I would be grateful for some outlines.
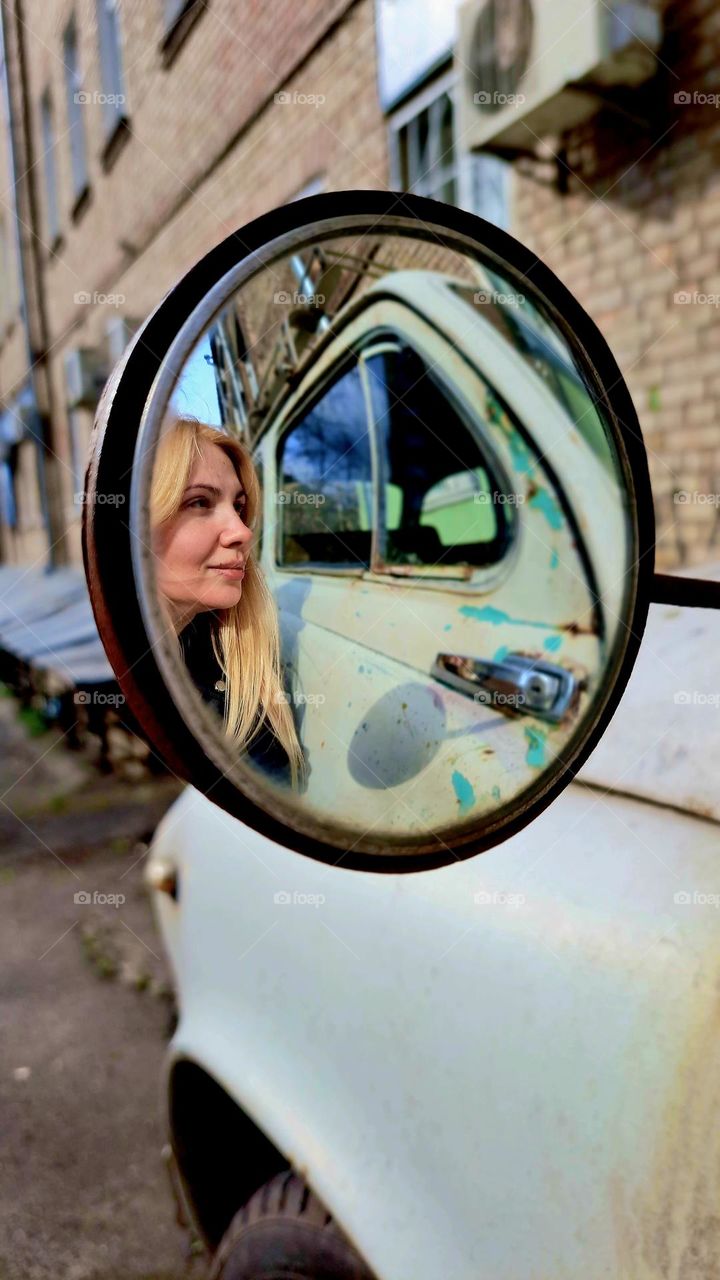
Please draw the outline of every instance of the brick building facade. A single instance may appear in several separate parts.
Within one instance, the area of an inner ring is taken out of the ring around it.
[[[257,214],[308,191],[363,187],[411,188],[462,204],[503,223],[548,262],[601,325],[629,382],[646,436],[656,496],[660,568],[707,558],[719,547],[718,507],[709,500],[720,488],[720,371],[716,355],[717,307],[706,299],[720,293],[720,115],[712,99],[720,74],[720,4],[715,0],[677,0],[663,6],[664,35],[646,126],[630,124],[609,107],[551,146],[560,159],[549,164],[481,162],[466,154],[453,118],[457,73],[452,41],[418,56],[418,74],[391,100],[381,91],[383,46],[377,30],[388,14],[388,0],[309,0],[305,3],[215,0],[5,0],[4,55],[12,130],[0,130],[0,276],[0,420],[3,424],[1,556],[4,560],[27,564],[51,553],[55,563],[79,562],[83,466],[98,388],[133,330],[185,270],[221,239]],[[34,413],[20,410],[33,364]]]

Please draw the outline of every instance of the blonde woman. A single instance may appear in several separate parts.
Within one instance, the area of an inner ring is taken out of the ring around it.
[[[222,714],[226,732],[238,749],[245,750],[259,763],[271,769],[289,765],[294,788],[305,764],[290,706],[282,682],[278,623],[275,605],[254,554],[253,532],[260,513],[260,488],[253,461],[244,446],[232,436],[193,419],[177,417],[165,428],[157,450],[151,489],[150,515],[157,588],[168,623],[177,636],[185,662],[202,694]]]

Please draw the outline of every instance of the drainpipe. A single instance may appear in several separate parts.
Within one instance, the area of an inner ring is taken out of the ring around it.
[[[3,68],[3,94],[9,133],[10,164],[13,189],[13,209],[17,259],[19,267],[22,319],[25,336],[29,378],[37,411],[37,430],[35,434],[38,460],[38,482],[49,544],[47,568],[52,569],[69,562],[66,520],[64,516],[59,457],[54,449],[53,402],[47,355],[49,343],[40,251],[39,217],[26,61],[22,0],[0,0],[0,52]],[[11,91],[9,60],[10,50],[10,23],[14,19],[14,66],[19,102],[17,115]]]

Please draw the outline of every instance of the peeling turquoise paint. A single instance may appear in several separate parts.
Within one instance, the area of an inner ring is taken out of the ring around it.
[[[464,605],[459,608],[459,612],[467,617],[480,621],[490,622],[494,625],[510,624],[531,626],[547,630],[549,625],[544,622],[512,617],[504,611],[489,605],[479,608],[475,606]]]
[[[443,629],[444,631],[448,631],[452,628],[452,624],[449,623],[444,625]]]
[[[558,566],[559,558],[557,550],[553,550],[550,561],[550,568],[555,570]]]
[[[496,650],[493,656],[493,661],[497,661],[499,662],[504,660],[510,651],[508,645],[503,645]]]
[[[553,651],[559,650],[563,642],[563,637],[559,635],[555,635],[546,638],[543,642],[543,647],[548,650]]]
[[[476,801],[475,793],[472,786],[466,777],[456,770],[452,774],[451,778],[454,790],[459,803],[460,813],[467,813],[474,805]]]
[[[501,796],[500,787],[497,785],[492,788],[492,798],[500,802]]]
[[[512,457],[513,464],[517,471],[523,473],[529,473],[533,470],[535,463],[524,441],[520,435],[515,429],[508,432],[508,439]]]
[[[524,731],[529,744],[526,759],[528,764],[534,767],[543,767],[545,763],[545,735],[543,731],[537,730],[526,726]]]
[[[540,488],[533,496],[530,500],[529,505],[534,508],[538,509],[547,520],[553,529],[557,530],[562,528],[564,522],[562,512],[553,496],[544,488]]]

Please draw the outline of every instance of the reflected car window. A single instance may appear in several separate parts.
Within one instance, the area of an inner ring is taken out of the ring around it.
[[[506,517],[488,473],[485,457],[462,417],[416,351],[404,345],[369,356],[366,362],[374,422],[377,428],[385,478],[385,563],[448,568],[454,565],[479,566],[494,562],[502,555],[506,540]]]
[[[372,477],[369,428],[358,366],[354,365],[333,384],[285,438],[280,447],[278,500],[280,528],[280,563],[286,565],[305,563],[362,566],[370,565],[372,517]]]

